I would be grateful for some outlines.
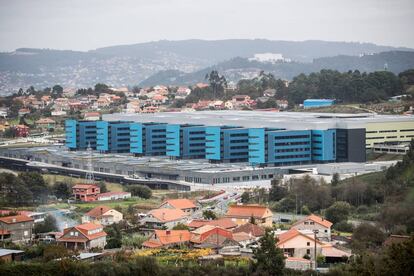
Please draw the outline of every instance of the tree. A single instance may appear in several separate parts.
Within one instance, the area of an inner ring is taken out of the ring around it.
[[[189,227],[186,225],[182,223],[179,223],[173,227],[172,230],[189,230]]]
[[[43,252],[43,260],[47,262],[50,261],[58,259],[62,259],[70,256],[70,252],[61,244],[58,244],[54,245],[47,245]]]
[[[339,184],[340,178],[339,174],[338,173],[334,173],[331,180],[331,184],[334,188],[335,187]]]
[[[217,217],[215,213],[213,211],[209,210],[204,210],[203,213],[203,218],[205,219],[212,220],[217,219]]]
[[[277,179],[273,179],[271,182],[271,187],[269,191],[269,200],[272,201],[278,201],[285,197],[288,193],[287,188],[280,185],[280,181]]]
[[[107,243],[105,247],[105,248],[109,249],[114,248],[120,248],[122,245],[122,235],[120,227],[118,224],[113,224],[110,226],[105,227],[104,231],[107,233]]]
[[[62,95],[63,91],[63,87],[59,85],[54,85],[52,89],[52,94],[54,98],[60,97]]]
[[[34,201],[43,202],[45,202],[49,193],[49,188],[41,174],[37,172],[24,172],[19,174],[18,178],[21,179],[25,186],[32,192],[33,198]]]
[[[217,96],[221,96],[223,95],[218,95],[218,93],[223,94],[224,90],[224,89],[227,85],[227,82],[225,77],[221,75],[219,75],[218,71],[214,70],[213,69],[210,73],[205,76],[205,79],[208,80],[213,91],[213,97],[215,100]]]
[[[335,224],[336,223],[343,221],[347,221],[349,215],[352,209],[351,205],[349,203],[341,201],[338,201],[333,204],[325,211],[325,215],[328,220]]]
[[[364,252],[366,250],[371,250],[379,248],[385,240],[385,235],[378,227],[368,223],[362,223],[354,229],[352,237],[351,247],[356,251],[360,253]]]
[[[146,186],[142,185],[128,185],[126,188],[126,190],[132,194],[132,196],[137,196],[142,198],[147,199],[151,198],[152,194],[152,193],[151,189]]]
[[[99,188],[100,188],[100,192],[103,193],[104,193],[108,192],[106,184],[104,181],[100,181],[98,184]]]
[[[105,84],[101,83],[97,83],[94,88],[94,91],[99,94],[100,93],[104,93],[109,91],[109,87]]]
[[[268,275],[282,275],[283,270],[285,265],[284,260],[285,258],[282,250],[276,246],[278,240],[274,236],[274,234],[268,229],[266,229],[264,236],[261,237],[258,242],[260,246],[253,251],[253,257],[255,261],[252,266],[254,272],[258,273],[259,276],[262,273]]]
[[[69,184],[61,182],[54,184],[53,191],[54,195],[59,199],[67,199],[71,197],[72,193],[71,187]]]
[[[244,203],[248,203],[250,200],[250,193],[248,191],[244,191],[241,196],[241,202]]]
[[[56,219],[52,216],[50,215],[46,216],[46,217],[43,222],[36,223],[34,227],[34,233],[45,233],[59,230],[58,228]]]

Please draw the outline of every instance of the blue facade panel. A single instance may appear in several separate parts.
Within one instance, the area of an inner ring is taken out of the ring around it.
[[[253,165],[265,164],[266,162],[265,149],[265,129],[261,128],[252,128],[250,129],[249,130],[249,163]]]
[[[109,125],[109,149],[111,152],[124,153],[130,152],[130,122],[111,122]]]
[[[206,132],[204,126],[190,126],[188,127],[183,127],[181,131],[181,153],[183,158],[205,158],[206,146]]]
[[[143,146],[145,155],[166,155],[166,124],[144,124],[143,133]]]
[[[167,138],[166,145],[166,154],[167,156],[180,157],[182,152],[180,150],[182,146],[181,145],[182,139],[180,139],[180,128],[181,130],[180,125],[172,125],[170,124],[166,126],[166,140]]]
[[[131,123],[130,126],[130,152],[136,154],[142,154],[144,153],[143,144],[143,125],[140,123]]]
[[[228,129],[222,129],[223,135],[223,160],[233,162],[241,162],[248,161],[249,151],[249,140],[248,138],[249,134],[249,130],[245,128],[232,128]]]
[[[206,143],[205,141],[206,147],[206,159],[213,160],[221,160],[221,127],[208,126],[206,128],[205,126]]]
[[[106,152],[109,151],[110,146],[109,143],[109,122],[103,121],[98,121],[96,125],[97,125],[97,146],[96,148],[97,150]]]
[[[65,123],[65,137],[66,135],[65,145],[70,149],[77,149],[77,141],[78,137],[77,133],[78,127],[77,129],[78,124],[76,120],[66,120]]]
[[[336,129],[330,129],[328,130],[312,130],[312,160],[324,162],[325,161],[332,161],[336,160]]]
[[[297,164],[310,162],[312,160],[311,155],[311,130],[305,130],[301,131],[299,130],[297,131],[284,131],[268,132],[268,163],[273,163],[277,165]]]
[[[319,107],[330,106],[334,104],[335,100],[331,99],[305,99],[303,103],[304,108],[315,108]]]
[[[79,121],[78,124],[78,128],[77,135],[78,139],[77,144],[77,149],[86,149],[89,145],[92,149],[96,149],[97,135],[97,127],[96,129],[97,122],[95,121]]]

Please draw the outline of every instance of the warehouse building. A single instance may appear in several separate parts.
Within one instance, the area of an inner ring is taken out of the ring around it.
[[[95,145],[97,150],[114,153],[129,152],[137,156],[167,156],[173,159],[205,159],[212,163],[248,162],[253,165],[262,166],[279,166],[318,163],[341,162],[365,162],[366,158],[365,149],[369,149],[378,144],[396,144],[409,141],[414,137],[414,118],[407,116],[387,116],[368,114],[346,114],[275,112],[252,111],[206,111],[204,112],[174,112],[151,114],[108,114],[103,116],[103,121],[92,122],[67,120],[66,124],[67,148],[74,150],[83,150],[86,144]],[[92,129],[94,123],[96,130]]]

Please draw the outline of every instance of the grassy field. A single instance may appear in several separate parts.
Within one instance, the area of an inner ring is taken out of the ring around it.
[[[135,209],[151,209],[155,208],[159,206],[161,202],[158,198],[145,199],[134,197],[126,200],[112,201],[102,201],[82,203],[75,203],[70,205],[67,203],[63,203],[51,204],[46,207],[53,207],[59,209],[67,209],[71,207],[71,206],[75,206],[79,211],[89,210],[95,207],[100,205],[104,205],[113,208],[118,207],[124,209],[128,208],[131,204]]]
[[[393,161],[398,160],[396,161],[402,160],[403,156],[403,155],[390,154],[382,153],[368,153],[367,156],[367,160],[370,161]]]

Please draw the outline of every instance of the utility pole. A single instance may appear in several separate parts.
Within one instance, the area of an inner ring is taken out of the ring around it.
[[[317,230],[313,230],[314,236],[314,268],[316,272],[317,270],[317,239],[316,235],[317,235],[319,231]]]

